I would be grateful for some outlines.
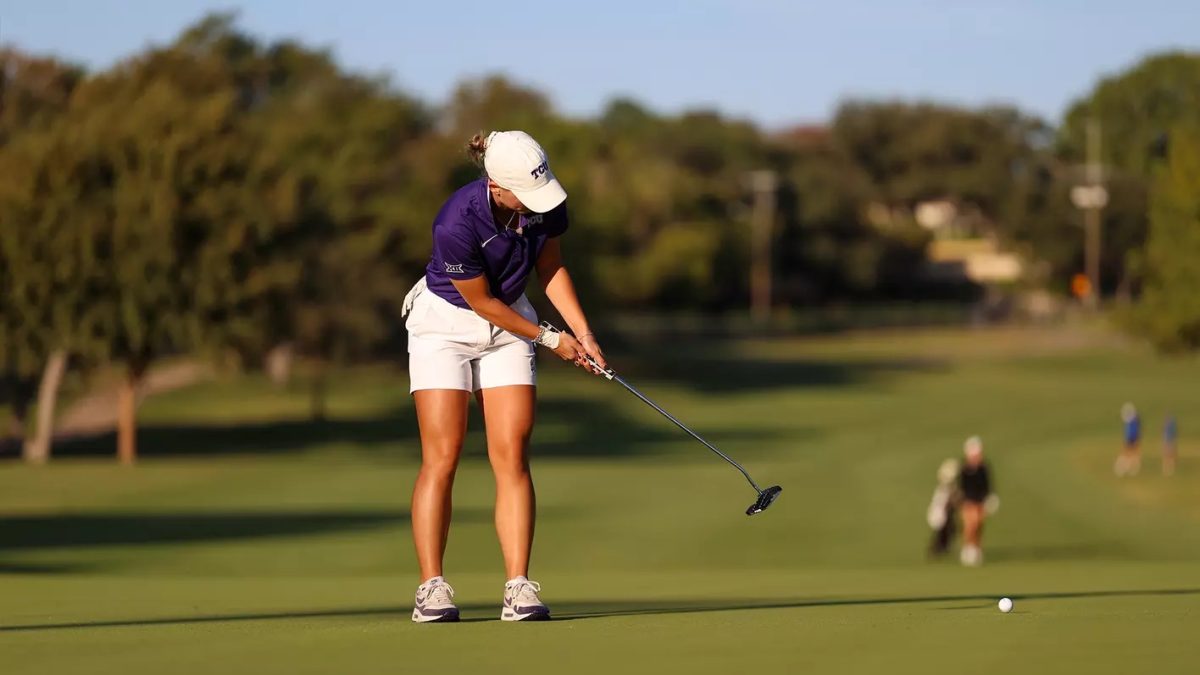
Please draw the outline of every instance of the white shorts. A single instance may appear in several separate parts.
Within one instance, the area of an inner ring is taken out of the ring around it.
[[[515,385],[536,385],[536,366],[533,342],[498,328],[471,310],[458,307],[428,290],[423,278],[412,290],[406,300],[410,385],[410,392],[427,389],[452,389],[472,392],[487,388]],[[523,294],[511,307],[525,318],[536,324],[538,320],[536,312]]]

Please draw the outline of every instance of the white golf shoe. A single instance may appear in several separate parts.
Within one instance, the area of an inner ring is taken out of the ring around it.
[[[522,576],[514,579],[506,583],[501,616],[501,621],[542,621],[551,619],[549,609],[540,599],[538,595],[541,589],[537,582],[531,581]]]
[[[964,566],[975,567],[982,565],[983,561],[983,556],[982,551],[979,547],[970,545],[964,545],[960,552],[960,561]]]
[[[419,586],[416,592],[412,621],[417,623],[436,622],[454,622],[459,621],[459,611],[453,602],[454,590],[442,577],[438,576],[430,579]]]

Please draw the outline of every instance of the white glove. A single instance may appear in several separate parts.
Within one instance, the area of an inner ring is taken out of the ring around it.
[[[561,333],[554,327],[546,322],[542,322],[539,326],[539,333],[533,341],[552,350],[558,349],[561,339]]]

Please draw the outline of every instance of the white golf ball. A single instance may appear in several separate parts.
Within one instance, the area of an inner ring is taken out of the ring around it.
[[[1012,611],[1013,607],[1013,601],[1009,598],[1005,597],[1000,599],[998,603],[998,607],[1000,611],[1004,613],[1008,613]]]

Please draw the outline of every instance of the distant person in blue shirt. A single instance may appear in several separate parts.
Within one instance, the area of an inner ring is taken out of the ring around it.
[[[1140,454],[1141,421],[1137,410],[1133,403],[1127,402],[1122,406],[1121,415],[1123,426],[1123,447],[1114,465],[1114,472],[1119,477],[1133,476],[1139,474],[1141,461]]]
[[[1175,416],[1169,414],[1166,419],[1163,430],[1163,461],[1162,468],[1164,476],[1170,476],[1174,474],[1176,467],[1178,430]]]

